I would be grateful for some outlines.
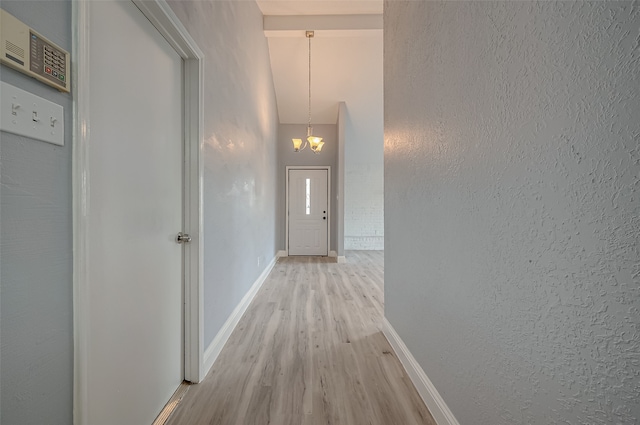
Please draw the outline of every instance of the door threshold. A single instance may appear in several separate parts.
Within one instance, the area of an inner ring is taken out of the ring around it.
[[[158,416],[155,420],[152,425],[164,425],[182,400],[184,396],[187,392],[191,384],[187,381],[183,381]]]

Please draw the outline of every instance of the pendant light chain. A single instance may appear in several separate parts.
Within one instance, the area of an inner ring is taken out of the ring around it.
[[[309,59],[308,57],[309,63],[308,69],[309,77],[309,83],[308,87],[309,91],[309,99],[308,126],[311,127],[311,39],[313,35],[308,35],[309,53]]]
[[[311,40],[314,36],[314,31],[308,30],[305,34],[308,39],[308,107],[309,105],[308,114],[308,119],[307,138],[304,142],[304,146],[302,145],[303,141],[301,138],[292,138],[294,150],[296,152],[303,150],[309,145],[313,153],[316,154],[320,153],[325,142],[322,141],[322,137],[315,136],[312,134],[311,119],[311,106],[312,102],[311,97],[312,93],[311,86]]]

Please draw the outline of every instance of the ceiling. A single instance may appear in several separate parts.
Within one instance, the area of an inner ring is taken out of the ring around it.
[[[264,15],[329,15],[352,14],[382,14],[383,10],[383,0],[373,0],[303,0],[285,1],[275,0],[257,0],[258,5]]]
[[[305,36],[305,30],[315,30],[315,37],[311,40],[312,58],[311,72],[312,84],[312,124],[336,124],[338,103],[345,100],[347,108],[366,107],[368,103],[381,103],[382,83],[382,1],[344,0],[326,0],[320,1],[302,0],[292,1],[258,0],[258,4],[264,15],[264,29],[267,36],[280,122],[284,124],[305,124],[308,120],[308,40]],[[381,94],[372,97],[371,93]]]

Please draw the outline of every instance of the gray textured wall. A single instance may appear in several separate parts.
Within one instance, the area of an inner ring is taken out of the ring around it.
[[[295,137],[305,140],[307,132],[307,124],[280,124],[278,136],[278,178],[277,182],[278,198],[278,212],[279,228],[278,241],[280,249],[284,250],[285,246],[286,212],[286,166],[331,166],[331,207],[330,250],[337,251],[337,218],[336,214],[337,198],[337,155],[338,151],[337,140],[337,126],[329,124],[313,125],[313,134],[322,137],[325,144],[320,154],[314,154],[308,146],[302,151],[296,153],[293,149],[291,139]]]
[[[276,253],[276,174],[277,162],[276,145],[278,121],[267,43],[262,26],[262,15],[255,2],[219,1],[180,1],[168,2],[205,54],[204,114],[205,118],[204,177],[204,284],[205,348],[209,345],[231,313]]]
[[[640,6],[635,2],[385,2],[385,313],[462,425],[636,424],[640,422],[640,192]]]
[[[0,72],[1,80],[63,106],[65,117],[65,146],[61,147],[4,132],[0,133],[0,391],[0,424],[5,425],[67,425],[72,423],[73,368],[71,175],[72,97],[2,65]],[[1,7],[67,50],[71,51],[71,3],[67,1],[3,1]]]

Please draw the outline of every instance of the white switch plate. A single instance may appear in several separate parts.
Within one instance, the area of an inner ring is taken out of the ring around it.
[[[49,101],[6,83],[0,82],[0,130],[62,146],[64,145],[64,111],[62,106]]]

